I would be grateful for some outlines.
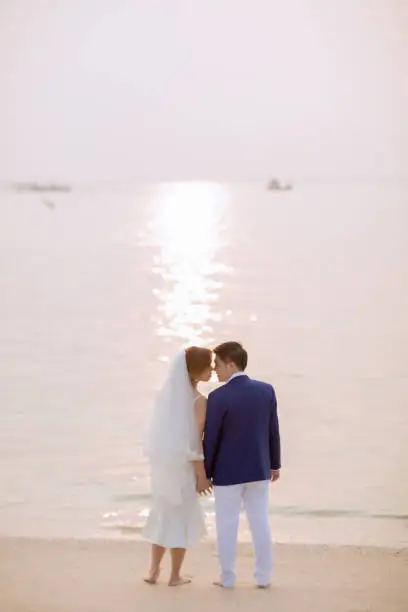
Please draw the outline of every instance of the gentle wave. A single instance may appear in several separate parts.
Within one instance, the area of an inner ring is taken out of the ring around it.
[[[403,513],[371,512],[365,510],[342,508],[308,508],[297,506],[281,505],[283,506],[270,506],[269,515],[294,515],[301,516],[333,518],[339,517],[360,518],[362,517],[376,519],[401,520],[408,520],[408,514]],[[149,494],[132,493],[132,494],[115,495],[111,500],[118,502],[137,503],[144,502],[147,507],[151,499]],[[212,498],[207,498],[204,502],[204,507],[214,503]],[[210,516],[214,512],[205,512]]]

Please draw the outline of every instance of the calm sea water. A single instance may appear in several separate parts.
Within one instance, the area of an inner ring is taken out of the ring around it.
[[[138,534],[149,504],[148,469],[141,450],[154,395],[165,374],[169,357],[185,343],[213,344],[228,339],[242,340],[250,354],[249,374],[274,383],[279,400],[284,464],[281,481],[271,489],[271,523],[276,541],[311,541],[408,545],[408,239],[408,189],[406,185],[304,184],[289,193],[268,193],[262,186],[201,183],[172,184],[74,189],[72,193],[50,196],[55,208],[48,207],[39,194],[0,194],[0,535],[79,536],[117,536]],[[205,499],[209,533],[213,533],[213,500]],[[207,392],[217,384],[213,382],[202,389]]]

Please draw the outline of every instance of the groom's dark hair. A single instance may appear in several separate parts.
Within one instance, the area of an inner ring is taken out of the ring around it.
[[[219,344],[214,350],[215,355],[219,357],[223,362],[230,363],[234,363],[239,370],[243,371],[247,368],[248,356],[247,352],[240,343],[232,341]]]

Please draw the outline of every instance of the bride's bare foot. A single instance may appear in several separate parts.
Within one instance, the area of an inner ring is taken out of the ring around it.
[[[171,587],[180,586],[191,583],[193,581],[192,580],[188,578],[184,578],[179,576],[180,577],[172,578],[171,578],[168,584],[168,586],[173,586]]]
[[[144,582],[145,582],[152,585],[156,584],[160,573],[160,568],[155,568],[150,571],[149,576],[144,578]]]

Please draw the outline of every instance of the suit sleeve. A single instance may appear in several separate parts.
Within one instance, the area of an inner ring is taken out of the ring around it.
[[[204,450],[204,462],[207,478],[212,479],[214,475],[216,461],[225,415],[225,409],[217,398],[217,394],[213,392],[209,394],[207,403],[206,422],[204,432],[203,448]]]
[[[270,465],[272,470],[277,470],[281,468],[281,449],[280,440],[279,423],[277,409],[277,402],[275,393],[272,387],[272,396],[270,426],[269,438],[270,454]]]

